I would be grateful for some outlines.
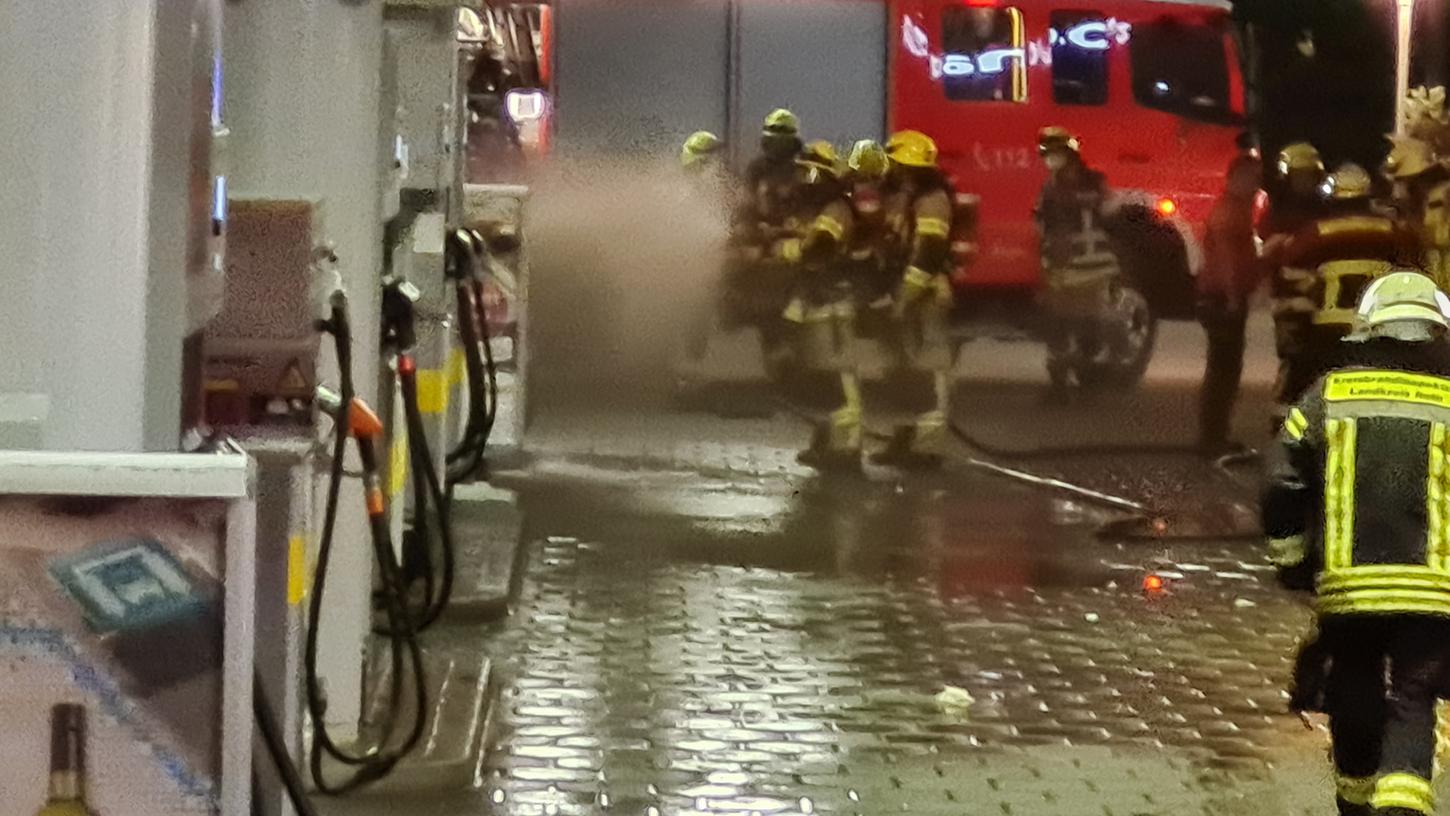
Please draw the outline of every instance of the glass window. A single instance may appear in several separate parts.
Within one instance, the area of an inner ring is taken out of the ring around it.
[[[1226,122],[1233,120],[1224,30],[1214,25],[1164,16],[1133,26],[1130,46],[1133,92],[1138,104],[1201,121]]]
[[[1108,99],[1108,50],[1111,46],[1107,20],[1100,12],[1075,10],[1069,11],[1061,10],[1052,12],[1050,35],[1053,95],[1055,103],[1067,105],[1104,105]]]
[[[956,101],[1026,101],[1025,46],[1021,11],[1011,7],[950,6],[943,10],[943,56],[939,70],[947,98]]]

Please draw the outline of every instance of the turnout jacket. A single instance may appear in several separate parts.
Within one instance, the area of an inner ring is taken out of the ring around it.
[[[1424,614],[1450,617],[1450,382],[1450,344],[1439,340],[1416,343],[1381,338],[1340,344],[1335,367],[1308,390],[1287,415],[1263,497],[1263,527],[1285,584],[1315,591],[1319,615]]]

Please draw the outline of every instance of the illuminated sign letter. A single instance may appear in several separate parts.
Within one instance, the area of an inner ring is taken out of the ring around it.
[[[958,54],[950,54],[945,57],[942,70],[945,76],[956,77],[969,76],[977,72],[977,68],[969,56]]]
[[[1086,50],[1107,50],[1110,46],[1108,38],[1108,27],[1105,22],[1085,21],[1069,29],[1066,33],[1067,41],[1074,46]]]
[[[979,56],[977,68],[983,74],[994,74],[1003,72],[1006,68],[1005,63],[1011,59],[1021,60],[1025,57],[1023,48],[1003,48],[985,51]]]
[[[925,31],[914,21],[908,16],[902,16],[902,35],[903,47],[910,53],[920,58],[928,57],[928,37]]]

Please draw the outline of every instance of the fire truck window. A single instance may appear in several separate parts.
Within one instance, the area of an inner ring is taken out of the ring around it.
[[[1233,118],[1229,97],[1229,71],[1226,58],[1224,31],[1211,25],[1163,17],[1133,26],[1130,48],[1134,97],[1140,105],[1193,119],[1214,122],[1225,122]]]
[[[1020,10],[1010,7],[982,7],[950,6],[943,10],[943,54],[940,72],[946,97],[954,101],[997,101],[1022,102],[1026,100],[1026,78],[1023,24]]]
[[[1054,11],[1051,16],[1051,55],[1053,96],[1056,103],[1066,105],[1104,105],[1108,99],[1108,51],[1110,43],[1107,19],[1099,12],[1074,10],[1070,11]]]

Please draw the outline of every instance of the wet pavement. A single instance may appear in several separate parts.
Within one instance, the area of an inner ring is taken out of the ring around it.
[[[495,480],[519,491],[526,520],[523,580],[512,615],[483,642],[501,677],[494,728],[475,792],[408,808],[415,813],[540,814],[1041,814],[1131,816],[1150,814],[1328,814],[1333,812],[1325,735],[1284,712],[1289,656],[1310,619],[1304,601],[1276,587],[1253,531],[1253,472],[1227,473],[1185,451],[1071,451],[1001,458],[1006,464],[1122,492],[1164,514],[1148,537],[1110,508],[1005,479],[965,464],[984,451],[959,444],[943,473],[917,476],[871,467],[860,475],[820,476],[794,463],[807,430],[789,409],[683,414],[645,393],[615,395],[540,410],[529,432],[530,463]],[[1144,422],[1193,410],[1194,390],[1170,376],[1106,406],[1038,407],[1032,381],[966,385],[954,421],[1004,444],[1054,433],[1068,447],[1133,442]],[[1154,444],[1192,439],[1190,421],[1159,431]],[[1250,386],[1246,414],[1268,395],[1261,382]]]
[[[472,811],[512,814],[883,813],[989,814],[1331,813],[1324,739],[1283,712],[1288,656],[1309,618],[1301,600],[1276,588],[1255,541],[1125,541],[1099,535],[1112,513],[954,464],[934,477],[870,470],[862,476],[820,477],[793,464],[802,426],[787,416],[734,421],[596,404],[585,413],[552,412],[533,429],[533,467],[501,478],[522,493],[530,540],[523,588],[513,617],[487,644],[505,676],[497,727]],[[1207,484],[1224,485],[1197,459],[1184,466]],[[1143,589],[1150,576],[1163,582],[1162,592]]]

